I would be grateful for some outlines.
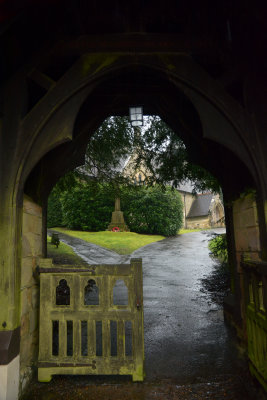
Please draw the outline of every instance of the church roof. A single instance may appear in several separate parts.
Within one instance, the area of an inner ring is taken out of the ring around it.
[[[187,181],[183,181],[185,182],[179,184],[176,189],[179,191],[187,192],[188,193],[192,193],[193,191],[194,186],[192,182],[193,181],[188,180]]]
[[[186,218],[190,218],[204,216],[208,215],[212,198],[213,198],[213,194],[211,193],[207,193],[203,194],[198,194],[191,207],[189,212]]]

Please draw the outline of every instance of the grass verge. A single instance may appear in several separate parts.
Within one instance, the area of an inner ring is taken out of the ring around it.
[[[53,264],[72,265],[87,265],[85,261],[75,253],[71,247],[66,244],[62,242],[60,242],[60,244],[58,248],[50,243],[51,239],[50,237],[47,237],[47,254],[48,258],[52,258],[53,260]]]
[[[139,248],[154,242],[162,240],[166,237],[157,235],[144,235],[131,232],[114,232],[106,231],[96,232],[76,231],[70,230],[63,228],[52,228],[55,230],[66,234],[106,248],[116,252],[123,255],[130,254]]]

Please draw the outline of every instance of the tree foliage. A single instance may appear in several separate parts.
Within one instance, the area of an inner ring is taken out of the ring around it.
[[[88,144],[85,157],[85,165],[75,170],[76,174],[83,180],[89,181],[93,180],[96,184],[101,183],[107,183],[112,184],[115,191],[122,185],[127,185],[131,184],[130,178],[123,175],[122,171],[125,161],[134,150],[134,131],[126,117],[120,117],[112,116],[104,121],[102,124],[94,134]]]
[[[141,130],[133,129],[126,117],[111,117],[105,120],[98,130],[94,134],[88,145],[86,153],[86,161],[84,167],[78,169],[79,173],[86,179],[89,177],[101,182],[112,182],[115,188],[119,188],[120,185],[131,185],[133,181],[131,176],[126,176],[123,172],[123,165],[128,157],[134,152],[135,156],[133,160],[132,170],[137,171],[141,168],[147,172],[146,181],[147,185],[153,185],[156,183],[162,186],[171,185],[175,187],[186,180],[190,180],[194,185],[195,191],[204,190],[208,190],[219,191],[219,185],[216,179],[204,169],[190,162],[186,148],[183,142],[176,133],[171,130],[166,123],[156,116],[145,117],[145,125]]]
[[[60,199],[60,188],[57,184],[53,189],[48,199],[47,214],[47,227],[49,228],[57,226],[61,226],[63,225],[63,221],[62,206]]]
[[[164,236],[172,236],[177,234],[178,230],[182,227],[183,221],[183,205],[181,197],[177,191],[170,188],[163,189],[157,185],[150,187],[138,187],[135,189],[132,188],[123,190],[121,195],[122,205],[126,222],[132,231],[139,233],[160,234]]]
[[[166,123],[156,116],[148,117],[145,127],[140,135],[138,135],[138,145],[134,148],[138,148],[138,156],[136,160],[136,170],[142,165],[149,171],[147,180],[150,185],[157,183],[163,186],[170,184],[174,187],[178,187],[180,183],[189,180],[193,183],[195,192],[200,191],[211,190],[217,192],[219,191],[219,185],[216,179],[207,171],[201,167],[190,162],[188,153],[185,145],[178,135],[172,131]]]
[[[72,190],[68,190],[63,193],[61,197],[62,210],[63,214],[63,221],[64,225],[71,229],[94,231],[101,231],[106,229],[110,221],[112,212],[114,208],[114,196],[110,189],[109,185],[99,184],[97,191],[94,185],[86,184],[77,184]]]
[[[97,231],[106,229],[111,217],[115,197],[120,196],[127,223],[131,230],[142,233],[156,233],[168,236],[176,234],[182,223],[181,201],[177,192],[171,192],[168,187],[165,191],[160,189],[169,186],[177,187],[181,183],[189,179],[195,186],[195,190],[208,190],[219,191],[218,182],[204,169],[190,163],[185,145],[179,137],[157,116],[145,118],[145,125],[142,130],[132,129],[127,117],[111,117],[106,119],[90,140],[87,149],[85,159],[85,165],[68,174],[60,180],[50,195],[48,203],[48,227],[64,224],[72,229],[77,229]],[[134,187],[133,176],[125,176],[123,168],[126,162],[134,152],[135,156],[131,159],[133,173],[141,169],[146,172],[146,184],[148,188]],[[179,210],[177,215],[175,209]]]

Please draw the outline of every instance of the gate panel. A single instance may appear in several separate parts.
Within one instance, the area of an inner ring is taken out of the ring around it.
[[[243,261],[241,265],[243,269],[244,277],[244,285],[246,301],[246,319],[247,327],[248,349],[248,355],[250,363],[250,369],[252,373],[261,383],[267,392],[267,263],[260,261]]]
[[[110,265],[94,265],[87,269],[62,267],[40,268],[40,329],[38,375],[39,381],[48,382],[54,374],[107,374],[132,375],[134,381],[142,381],[144,373],[143,369],[144,357],[143,306],[142,259],[131,259],[130,264]],[[114,286],[119,291],[114,297]],[[128,295],[128,302],[126,303],[126,290]],[[131,323],[131,332],[128,330]]]

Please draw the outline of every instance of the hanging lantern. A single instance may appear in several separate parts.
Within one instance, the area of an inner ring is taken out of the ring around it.
[[[141,126],[143,126],[143,106],[134,106],[129,108],[129,112],[130,120],[132,127]]]

